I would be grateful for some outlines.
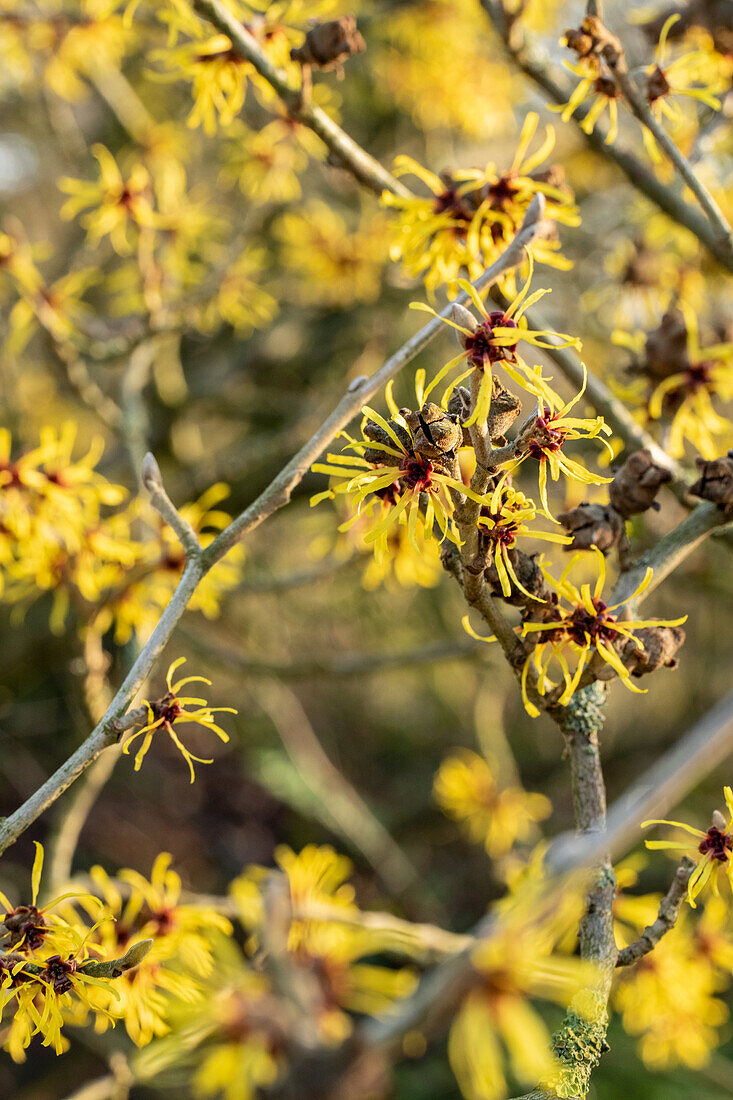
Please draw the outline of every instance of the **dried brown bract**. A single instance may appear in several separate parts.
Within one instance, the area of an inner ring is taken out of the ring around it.
[[[671,480],[672,476],[669,470],[655,463],[649,450],[644,449],[633,453],[616,473],[614,479],[609,488],[610,505],[624,518],[641,513],[655,506],[655,499],[660,487]]]
[[[303,45],[290,51],[291,60],[325,71],[336,70],[341,78],[343,74],[342,64],[351,57],[366,50],[366,42],[358,30],[355,15],[345,15],[336,20],[317,24],[307,32]]]
[[[696,459],[700,478],[690,487],[690,493],[715,504],[733,517],[733,451],[729,451],[726,457],[707,461],[700,458]]]
[[[516,548],[511,548],[508,552],[515,575],[526,590],[526,593],[516,586],[510,577],[511,593],[508,597],[504,595],[496,567],[492,564],[485,569],[484,576],[493,596],[500,598],[515,607],[536,607],[550,601],[552,594],[534,556],[530,556]],[[526,594],[531,593],[532,598]]]
[[[613,506],[584,502],[575,508],[558,516],[559,521],[573,539],[573,543],[565,547],[566,550],[584,550],[595,546],[604,553],[617,546],[624,532],[624,519]]]
[[[678,627],[660,626],[641,628],[634,633],[643,646],[643,650],[638,648],[631,638],[627,640],[621,650],[621,658],[633,677],[637,678],[663,667],[673,669],[678,666],[676,653],[685,641],[686,634],[684,630]]]
[[[437,458],[455,452],[463,443],[463,429],[458,415],[446,412],[434,403],[427,402],[419,412],[400,410],[413,436],[413,448],[428,458]]]
[[[571,28],[566,31],[564,36],[567,47],[575,52],[579,58],[602,57],[612,65],[617,63],[624,53],[622,44],[618,38],[610,32],[599,17],[594,15],[587,15],[579,28]]]
[[[660,381],[674,374],[685,371],[690,365],[688,350],[688,332],[684,317],[678,309],[672,308],[665,313],[657,329],[649,334],[646,341],[643,361],[631,368],[633,372],[643,374],[652,379]]]

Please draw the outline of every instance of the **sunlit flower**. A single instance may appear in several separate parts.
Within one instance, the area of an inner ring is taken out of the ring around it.
[[[553,810],[550,801],[543,794],[526,792],[519,787],[499,787],[494,772],[485,759],[465,749],[447,756],[434,777],[433,794],[442,810],[449,816],[460,822],[472,841],[483,844],[489,856],[495,860],[507,854],[517,841],[526,842],[536,834],[536,823],[548,817]]]
[[[256,329],[266,327],[277,313],[278,305],[272,294],[260,284],[265,264],[265,257],[263,249],[249,248],[220,275],[216,294],[202,312],[200,327],[205,332],[223,323],[228,324],[240,335],[247,335]]]
[[[192,754],[182,743],[174,727],[178,724],[189,722],[199,725],[213,732],[226,744],[230,736],[216,724],[213,716],[215,712],[237,713],[236,709],[229,707],[210,707],[204,699],[178,695],[180,689],[190,682],[200,682],[210,685],[211,681],[201,676],[190,676],[173,683],[172,678],[175,671],[185,662],[186,658],[179,658],[171,664],[166,675],[167,693],[159,700],[151,702],[145,701],[148,714],[148,722],[128,738],[123,745],[123,753],[129,754],[132,743],[139,737],[143,737],[142,743],[135,756],[134,769],[139,770],[157,730],[165,729],[189,767],[191,784],[195,779],[193,761],[208,764],[213,763],[213,759],[202,759]],[[190,706],[194,706],[196,710],[186,710]]]
[[[39,907],[38,900],[44,861],[44,848],[37,840],[35,844],[36,851],[31,874],[31,903],[13,906],[5,894],[0,891],[0,903],[4,908],[4,914],[0,920],[0,945],[3,951],[23,954],[33,958],[41,953],[44,958],[48,955],[67,952],[76,946],[77,940],[73,930],[61,916],[52,912],[60,903],[71,897],[79,897],[78,892],[63,893]]]
[[[169,1013],[176,1002],[193,1003],[203,997],[203,981],[213,968],[215,936],[229,936],[232,930],[230,922],[209,906],[184,904],[181,900],[182,886],[180,877],[171,867],[171,856],[164,852],[155,857],[149,880],[135,870],[123,869],[113,878],[100,866],[93,866],[90,873],[94,895],[84,895],[76,903],[85,918],[80,920],[78,912],[70,907],[65,915],[85,937],[87,949],[93,958],[117,957],[142,941],[152,939],[154,945],[137,968],[122,975],[115,983],[113,994],[107,985],[96,989],[90,995],[89,1011],[93,1013],[97,1032],[105,1031],[110,1023],[109,1014],[122,1019],[129,1036],[138,1046],[146,1045],[154,1036],[167,1034]],[[96,922],[94,905],[98,904],[96,895],[111,919],[100,923]],[[77,1022],[86,1022],[83,1015]],[[95,922],[90,929],[87,922]]]
[[[351,1033],[352,1022],[348,1012],[379,1015],[393,1008],[397,1000],[411,994],[417,978],[409,967],[393,968],[361,960],[394,948],[397,941],[394,932],[358,924],[353,887],[344,881],[351,872],[351,862],[327,846],[308,845],[299,854],[284,845],[276,850],[275,859],[287,878],[292,917],[287,934],[287,948],[292,965],[314,978],[321,992],[312,1009],[320,1039],[327,1044],[339,1044]],[[261,890],[266,874],[262,868],[253,868],[231,885],[232,892],[239,904],[244,924],[259,935],[268,915]]]
[[[130,507],[106,522],[118,546],[126,531],[142,522],[153,536],[135,543],[139,551],[103,600],[90,625],[98,635],[113,629],[116,643],[125,644],[133,635],[144,642],[149,636],[176,588],[185,564],[185,554],[175,533],[149,504],[137,498]],[[219,616],[224,596],[239,585],[245,554],[244,547],[239,543],[202,578],[189,604],[189,609],[201,611],[209,620]],[[207,547],[220,531],[230,523],[232,517],[218,506],[230,493],[225,483],[214,483],[195,501],[184,504],[179,510],[196,532],[202,546]]]
[[[37,327],[42,327],[56,342],[63,342],[77,334],[91,310],[82,299],[86,291],[98,278],[97,272],[90,267],[82,270],[71,272],[48,286],[41,284],[35,292],[23,292],[11,311],[9,317],[10,334],[7,345],[10,351],[17,354],[23,350]]]
[[[714,895],[719,893],[719,881],[722,875],[733,884],[733,865],[730,860],[733,849],[733,791],[729,785],[723,789],[729,816],[728,822],[718,810],[714,812],[711,825],[706,832],[681,822],[655,819],[642,822],[642,827],[658,824],[662,824],[681,829],[695,837],[695,841],[645,840],[648,849],[677,850],[690,853],[698,853],[697,865],[688,882],[687,897],[692,908],[696,906],[696,899],[709,883]]]
[[[288,116],[274,118],[260,130],[250,130],[237,118],[230,128],[224,150],[226,162],[220,176],[224,182],[236,181],[243,193],[249,198],[262,202],[288,203],[300,198],[302,193],[299,177],[306,167],[310,158],[323,159],[326,149],[320,139],[307,127]],[[317,84],[315,92],[325,87]]]
[[[521,630],[522,636],[535,643],[525,662],[522,675],[522,687],[525,709],[533,717],[540,713],[527,696],[527,683],[529,671],[532,667],[538,678],[537,689],[541,696],[555,683],[548,677],[548,668],[553,659],[559,664],[565,686],[557,702],[563,706],[569,703],[585,669],[596,656],[601,663],[618,675],[625,687],[636,693],[645,693],[632,683],[630,673],[617,652],[617,644],[629,639],[639,648],[643,648],[634,631],[648,627],[675,626],[685,622],[687,616],[672,620],[646,620],[624,619],[615,613],[639,597],[652,581],[652,570],[648,569],[644,578],[635,591],[619,603],[608,606],[602,599],[606,573],[604,556],[595,546],[593,550],[599,575],[592,592],[589,582],[578,587],[570,581],[569,574],[585,558],[585,554],[575,554],[558,580],[543,568],[543,572],[557,594],[570,604],[567,608],[557,601],[531,612],[533,618],[524,620]],[[571,673],[568,657],[577,661],[575,670]]]
[[[348,306],[356,302],[374,302],[382,289],[382,273],[387,259],[386,222],[383,215],[369,210],[364,211],[356,227],[351,228],[337,210],[320,201],[310,200],[300,212],[296,209],[282,214],[273,225],[273,235],[280,243],[281,260],[290,277],[286,282],[287,292],[300,303],[335,308]]]
[[[614,384],[615,391],[630,404],[641,406],[639,414],[659,423],[666,430],[665,447],[674,458],[684,458],[686,443],[690,443],[701,456],[711,459],[717,456],[732,434],[730,420],[715,407],[733,399],[733,344],[729,341],[702,346],[697,314],[686,302],[679,302],[679,308],[669,310],[652,333],[617,330],[611,334],[614,343],[629,350],[633,357],[629,372],[635,376],[629,385]],[[653,344],[660,348],[651,355],[649,351]]]
[[[515,383],[554,408],[561,402],[543,377],[539,366],[531,369],[517,350],[520,342],[539,348],[580,346],[580,341],[568,335],[528,329],[523,313],[549,291],[541,290],[528,294],[533,270],[530,263],[530,273],[522,289],[505,310],[488,311],[480,295],[470,283],[459,279],[458,284],[471,298],[481,318],[478,322],[470,312],[457,305],[453,307],[453,319],[439,318],[459,333],[459,341],[464,349],[462,353],[444,365],[431,382],[425,396],[442,381],[451,379],[443,397],[444,403],[454,388],[474,371],[481,372],[481,382],[471,415],[464,423],[485,422],[489,412],[493,390],[492,371],[494,365],[500,366]],[[431,307],[421,302],[413,302],[411,308],[439,316]]]
[[[712,1051],[720,1044],[719,1028],[728,1020],[728,1008],[719,996],[729,985],[730,978],[701,951],[694,928],[682,913],[675,927],[662,938],[652,951],[631,966],[618,969],[611,1001],[628,1033],[639,1037],[639,1055],[651,1069],[666,1070],[682,1064],[696,1070],[708,1063]]]
[[[559,407],[544,404],[534,421],[526,451],[518,461],[533,460],[538,462],[539,489],[541,501],[545,515],[552,519],[547,498],[547,481],[548,469],[552,481],[558,481],[561,475],[585,484],[598,484],[609,483],[612,479],[590,471],[581,463],[569,458],[564,452],[565,443],[580,440],[599,439],[612,457],[614,452],[608,441],[601,437],[611,435],[611,430],[601,415],[591,418],[574,417],[568,415],[584,394],[587,376],[585,365],[583,365],[584,379],[582,387],[572,399]]]
[[[364,538],[365,543],[373,544],[378,557],[389,554],[388,537],[393,524],[406,522],[408,538],[414,550],[418,551],[417,530],[421,527],[425,540],[433,537],[433,525],[437,525],[443,539],[459,542],[451,491],[467,495],[482,505],[485,501],[448,472],[450,464],[437,458],[427,458],[416,449],[413,434],[388,390],[387,396],[392,417],[389,422],[368,406],[363,408],[362,439],[356,440],[343,433],[352,454],[328,454],[328,463],[317,463],[312,468],[314,472],[327,474],[334,482],[332,487],[312,498],[311,505],[340,494],[346,496],[352,506],[352,516],[341,529],[357,523],[365,511],[370,514],[370,529]]]
[[[602,62],[595,57],[581,59],[577,64],[565,63],[567,68],[580,79],[568,101],[564,106],[550,109],[561,111],[562,121],[569,122],[578,107],[590,97],[592,101],[588,110],[580,124],[582,130],[588,134],[592,134],[599,120],[608,111],[609,122],[605,139],[605,144],[614,144],[618,135],[618,104],[621,97],[615,81],[609,72],[605,71]]]
[[[535,520],[537,512],[533,501],[506,484],[501,478],[490,498],[490,502],[482,507],[477,521],[483,540],[489,546],[489,560],[496,569],[503,594],[507,597],[512,596],[512,585],[531,598],[535,598],[522,584],[515,571],[510,552],[520,536],[567,545],[573,540],[569,537],[555,532],[542,532],[531,529],[528,525]]]
[[[529,113],[523,126],[516,155],[508,170],[502,173],[490,162],[484,169],[445,172],[439,177],[405,155],[396,158],[394,170],[397,175],[414,175],[422,181],[432,194],[429,198],[410,195],[405,197],[385,192],[382,203],[400,212],[390,255],[393,260],[399,260],[408,276],[422,278],[432,300],[437,289],[444,285],[450,295],[456,295],[458,276],[464,273],[473,281],[496,259],[516,233],[535,194],[542,193],[546,198],[546,218],[567,225],[579,225],[577,211],[567,190],[553,181],[552,169],[545,173],[535,171],[551,152],[554,145],[554,131],[548,127],[544,142],[535,153],[528,152],[538,126],[538,115]],[[541,235],[528,247],[535,260],[566,269],[570,265],[559,253],[559,243],[546,235]],[[512,276],[501,282],[510,293],[514,285]]]

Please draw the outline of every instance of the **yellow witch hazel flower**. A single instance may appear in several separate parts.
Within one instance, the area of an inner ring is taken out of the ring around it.
[[[551,106],[550,109],[561,112],[562,122],[569,122],[577,108],[591,95],[592,101],[587,113],[580,123],[581,129],[587,134],[592,134],[603,115],[607,110],[609,120],[605,143],[612,144],[616,141],[618,134],[618,104],[621,97],[615,81],[609,72],[604,71],[604,64],[601,58],[593,55],[580,59],[577,64],[564,63],[566,68],[580,79],[566,104],[558,107]]]
[[[668,1070],[681,1064],[697,1070],[705,1065],[721,1041],[719,1030],[729,1017],[727,1006],[719,996],[730,984],[730,943],[721,943],[720,926],[721,913],[709,912],[707,903],[702,920],[694,927],[682,914],[673,929],[664,936],[651,952],[631,966],[618,969],[612,997],[613,1007],[620,1015],[624,1029],[631,1035],[638,1036],[638,1051],[644,1063],[654,1070]]]
[[[123,753],[129,754],[131,746],[139,737],[143,737],[143,741],[135,756],[134,769],[139,770],[156,732],[164,728],[189,767],[191,784],[195,779],[193,762],[208,764],[213,763],[213,759],[202,759],[192,754],[182,743],[174,727],[178,723],[193,723],[213,732],[226,744],[230,736],[218,726],[213,717],[215,712],[239,713],[233,707],[210,707],[204,699],[179,695],[180,689],[191,682],[200,682],[210,685],[211,681],[204,677],[195,675],[173,682],[173,674],[185,662],[186,658],[179,658],[170,665],[166,677],[167,693],[159,700],[146,702],[148,720],[145,725],[130,736],[123,745]],[[186,710],[190,706],[194,706],[196,710]]]
[[[709,884],[715,896],[719,894],[719,879],[724,876],[733,889],[733,863],[730,856],[733,851],[733,789],[727,785],[724,789],[724,796],[729,818],[728,822],[720,811],[714,811],[710,827],[704,831],[682,822],[658,819],[642,822],[642,827],[661,824],[683,830],[694,837],[696,841],[645,840],[646,847],[655,850],[678,850],[689,854],[697,852],[700,857],[695,870],[688,881],[687,897],[690,905],[695,908],[697,898]]]
[[[439,177],[407,156],[397,157],[394,167],[395,175],[415,175],[433,193],[427,198],[411,195],[407,197],[384,193],[382,203],[400,212],[390,254],[393,261],[400,261],[407,276],[423,279],[431,301],[439,288],[445,285],[450,295],[455,296],[458,276],[465,272],[472,281],[498,257],[515,235],[534,196],[541,192],[546,198],[545,216],[549,220],[571,226],[580,224],[577,211],[567,190],[553,181],[553,170],[536,172],[554,148],[554,131],[548,127],[544,141],[536,152],[528,152],[537,129],[538,115],[529,113],[522,128],[516,155],[508,170],[502,173],[491,162],[483,169],[446,172]],[[566,270],[571,265],[559,253],[559,242],[541,234],[528,248],[536,260]],[[514,278],[510,275],[501,283],[510,294],[514,287]]]
[[[386,395],[392,417],[389,422],[368,406],[363,407],[362,440],[351,439],[344,431],[340,434],[349,441],[347,447],[353,454],[328,454],[326,463],[317,463],[312,468],[314,472],[327,474],[334,482],[333,486],[311,498],[311,506],[335,496],[344,496],[351,502],[353,514],[340,529],[345,529],[357,523],[365,512],[375,520],[364,538],[365,543],[374,544],[375,556],[382,561],[389,553],[389,534],[396,523],[406,523],[408,540],[414,551],[419,552],[417,533],[420,529],[425,540],[432,539],[434,523],[441,533],[441,541],[446,538],[460,544],[450,491],[464,494],[481,504],[486,502],[452,474],[450,464],[437,458],[427,458],[416,447],[413,433],[398,409],[389,386]]]
[[[153,534],[152,538],[135,543],[136,555],[119,574],[102,601],[91,623],[91,629],[101,635],[112,628],[117,644],[124,644],[134,636],[141,640],[147,639],[174,592],[185,564],[185,554],[176,535],[151,506],[137,498],[129,508],[108,520],[106,525],[118,546],[128,530],[142,521]],[[239,584],[245,551],[239,543],[205,575],[188,605],[212,620],[220,614],[223,597]],[[228,485],[216,482],[196,501],[183,505],[180,512],[196,531],[202,546],[206,547],[231,520],[231,516],[217,507],[229,494]],[[141,568],[130,575],[130,568],[141,564]]]
[[[560,404],[560,399],[544,378],[539,367],[530,368],[517,349],[520,343],[539,348],[562,347],[580,348],[580,341],[569,335],[529,329],[523,314],[549,291],[541,289],[529,294],[533,268],[530,256],[530,271],[524,286],[505,310],[488,311],[478,291],[468,282],[459,279],[458,284],[470,297],[480,316],[479,322],[469,310],[457,304],[452,307],[453,319],[443,318],[426,303],[411,302],[411,308],[432,314],[457,331],[463,352],[441,368],[425,392],[425,397],[445,379],[451,379],[442,400],[444,404],[457,385],[476,370],[482,375],[471,416],[463,423],[467,426],[475,422],[484,423],[489,413],[493,389],[492,368],[499,365],[516,384],[553,408]]]
[[[500,787],[495,776],[496,766],[469,750],[463,749],[450,754],[442,763],[434,778],[433,793],[436,800],[446,814],[460,823],[472,841],[483,844],[488,855],[495,860],[508,854],[517,842],[528,842],[536,833],[536,824],[550,816],[552,809],[550,801],[543,794],[526,792],[520,787]]]
[[[551,1050],[549,1033],[542,1019],[530,1002],[535,998],[580,1008],[579,995],[597,980],[597,970],[590,962],[556,952],[558,935],[552,919],[544,926],[521,903],[515,916],[508,910],[505,925],[485,943],[475,949],[473,960],[479,983],[465,998],[451,1027],[448,1044],[449,1061],[466,1100],[499,1100],[508,1094],[507,1068],[521,1084],[529,1086],[549,1077],[558,1078],[561,1070]]]
[[[68,951],[76,947],[78,938],[73,929],[61,915],[51,911],[68,898],[80,896],[78,891],[64,893],[39,907],[38,901],[44,862],[44,848],[37,840],[35,844],[36,851],[31,874],[31,901],[29,905],[23,904],[13,906],[5,894],[0,891],[0,903],[4,908],[4,914],[0,920],[0,949],[5,952],[21,953],[33,958],[40,953],[43,957]]]
[[[152,948],[135,971],[121,976],[114,986],[115,1000],[107,987],[95,989],[90,997],[89,1010],[95,1014],[95,1029],[102,1033],[109,1025],[109,1012],[122,1020],[134,1044],[141,1046],[168,1031],[168,1016],[174,1000],[190,1004],[203,997],[203,980],[211,971],[213,964],[212,942],[215,934],[231,935],[231,922],[208,906],[181,904],[182,883],[179,875],[171,868],[171,854],[163,852],[156,857],[148,880],[137,871],[124,868],[113,878],[98,864],[89,871],[95,894],[83,896],[77,903],[84,917],[70,907],[67,916],[85,936],[91,956],[114,957],[143,941],[152,939]],[[99,899],[112,919],[89,928],[86,922],[95,920],[94,905]],[[84,1023],[84,1017],[75,1022]]]
[[[687,98],[702,104],[713,110],[720,110],[721,102],[718,96],[726,91],[729,80],[714,54],[701,49],[689,51],[671,61],[667,61],[669,30],[682,18],[678,12],[670,16],[663,25],[655,54],[655,60],[646,70],[646,94],[651,110],[660,120],[666,119],[676,126],[685,121],[679,105],[672,101],[673,97]],[[656,163],[662,159],[662,155],[652,134],[643,126],[643,140],[650,156]]]
[[[527,696],[527,683],[530,667],[538,674],[537,690],[541,696],[556,685],[548,676],[548,668],[554,659],[559,666],[565,686],[558,700],[559,705],[567,706],[579,683],[584,669],[595,659],[618,675],[625,687],[636,693],[646,693],[632,683],[630,673],[621,658],[617,646],[630,643],[643,651],[643,644],[634,633],[641,628],[681,625],[688,616],[673,620],[648,620],[622,619],[616,613],[643,593],[652,581],[652,570],[648,569],[644,578],[635,591],[619,603],[608,606],[602,598],[606,575],[605,560],[601,551],[592,547],[599,574],[594,589],[588,582],[577,587],[568,576],[585,558],[585,554],[574,554],[559,579],[554,579],[543,566],[543,573],[554,589],[553,597],[561,597],[570,605],[566,608],[557,599],[537,610],[533,608],[530,613],[534,618],[524,620],[521,630],[522,637],[535,643],[524,665],[521,680],[525,709],[534,718],[540,713]],[[569,658],[578,661],[572,673]]]
[[[540,532],[526,526],[535,520],[537,512],[534,502],[522,493],[509,486],[501,478],[487,503],[482,507],[477,521],[483,541],[489,545],[489,561],[496,569],[503,594],[510,598],[513,585],[535,601],[536,597],[525,589],[515,572],[511,552],[520,536],[566,545],[572,542],[571,537],[553,532]]]
[[[357,302],[374,302],[382,289],[382,274],[387,258],[386,222],[383,216],[367,208],[363,212],[357,224],[352,230],[339,212],[321,201],[311,200],[302,209],[284,212],[273,224],[273,234],[279,242],[282,264],[290,277],[286,284],[287,292],[304,305],[316,305],[333,308],[345,307]]]
[[[597,484],[608,483],[613,480],[588,470],[583,464],[568,457],[564,452],[565,443],[573,441],[592,439],[599,439],[613,458],[614,452],[612,446],[603,436],[612,434],[602,416],[591,418],[574,417],[568,415],[584,395],[587,378],[586,366],[582,363],[584,378],[581,390],[566,404],[544,404],[535,418],[526,452],[515,465],[519,465],[528,459],[537,461],[540,497],[545,515],[550,519],[554,519],[549,510],[547,494],[547,481],[548,469],[552,481],[558,481],[562,475],[585,484]]]
[[[681,458],[685,455],[685,443],[690,443],[703,458],[712,459],[720,453],[721,443],[730,439],[731,420],[717,411],[714,402],[726,402],[733,399],[733,342],[723,342],[702,347],[697,313],[682,301],[678,306],[679,313],[667,312],[660,325],[660,331],[668,323],[674,325],[679,321],[686,331],[686,346],[664,369],[665,376],[659,382],[658,375],[651,375],[645,399],[647,416],[652,420],[659,421],[667,428],[666,448],[672,457]],[[642,361],[637,373],[644,374],[644,350],[649,338],[641,331],[632,333],[616,330],[612,335],[613,342],[629,350]],[[640,395],[629,388],[622,390],[625,399],[638,400]]]
[[[70,196],[61,208],[61,217],[70,220],[87,208],[92,208],[81,221],[88,231],[90,243],[97,244],[108,234],[114,250],[121,255],[129,254],[132,248],[130,228],[154,225],[155,219],[152,204],[152,194],[149,173],[142,163],[135,165],[127,178],[123,177],[114,157],[104,145],[96,144],[91,149],[99,164],[100,174],[97,182],[63,177],[59,182],[60,189]]]

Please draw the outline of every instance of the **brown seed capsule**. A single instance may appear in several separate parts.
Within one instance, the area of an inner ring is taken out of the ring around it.
[[[521,412],[521,401],[498,380],[495,374],[492,379],[492,397],[488,423],[489,432],[492,443],[496,443],[504,436]]]
[[[690,487],[690,493],[701,498],[712,502],[727,513],[733,514],[733,451],[729,451],[724,458],[706,461],[700,458],[696,459],[700,478]]]
[[[592,15],[587,15],[579,28],[571,28],[565,32],[565,44],[577,54],[579,58],[596,57],[602,56],[612,65],[618,61],[623,54],[623,48],[619,39],[611,33],[598,16]]]
[[[687,370],[690,365],[688,350],[688,335],[686,323],[681,312],[673,308],[665,313],[657,329],[648,335],[645,346],[644,361],[631,367],[632,372],[643,374],[648,377],[660,381],[672,375]]]
[[[408,412],[404,414],[405,421],[412,432],[414,450],[428,458],[436,458],[453,452],[463,444],[463,430],[458,415],[447,413],[433,402],[427,402],[419,412]]]
[[[655,505],[655,498],[660,487],[672,478],[670,471],[656,464],[649,450],[643,449],[630,455],[623,465],[616,473],[614,479],[609,488],[610,505],[624,518],[644,512]]]
[[[366,438],[381,445],[390,447],[392,450],[396,449],[394,441],[382,427],[371,421],[366,421],[363,431]],[[376,465],[394,465],[397,461],[396,456],[376,448],[374,449],[365,449],[363,457],[369,462]],[[390,426],[394,431],[400,441],[409,452],[412,448],[412,442],[408,433],[402,426],[394,422],[390,422]]]
[[[643,650],[638,648],[631,638],[627,639],[621,650],[621,658],[633,677],[637,678],[663,667],[676,668],[678,664],[676,653],[685,641],[685,631],[678,627],[658,626],[642,628],[635,631],[635,637],[643,644]]]
[[[366,50],[366,43],[358,30],[355,15],[346,15],[336,20],[317,24],[308,31],[301,47],[291,49],[290,54],[291,59],[304,65],[308,65],[326,71],[340,68],[348,58]]]
[[[618,544],[624,532],[624,519],[613,506],[583,502],[574,509],[558,515],[559,522],[573,539],[572,544],[566,545],[565,550],[583,550],[595,546],[604,553]]]
[[[485,571],[484,576],[493,596],[498,597],[515,607],[536,607],[542,601],[550,601],[551,594],[544,577],[534,558],[515,548],[510,548],[508,553],[515,575],[527,592],[523,592],[516,586],[510,574],[511,595],[507,597],[503,593],[498,573],[494,564],[489,565]]]
[[[503,437],[520,414],[521,410],[521,401],[502,384],[495,374],[492,378],[492,399],[488,422],[489,433],[492,443],[503,442]],[[467,419],[470,413],[470,395],[467,388],[460,386],[455,390],[448,403],[448,411],[459,416],[462,421]],[[463,446],[471,446],[470,432],[464,427],[463,432]]]

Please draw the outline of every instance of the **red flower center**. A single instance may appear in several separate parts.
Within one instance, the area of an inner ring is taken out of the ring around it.
[[[49,930],[43,915],[36,906],[19,906],[6,915],[3,923],[10,936],[3,946],[8,947],[15,947],[22,944],[23,947],[32,950],[37,950],[43,945],[43,941]]]
[[[408,457],[403,463],[401,469],[401,480],[407,488],[417,492],[424,492],[430,490],[433,484],[432,478],[433,466],[429,460],[417,456],[412,458]]]
[[[566,433],[561,430],[551,426],[554,418],[549,407],[544,407],[542,415],[537,417],[535,424],[540,431],[540,438],[531,440],[528,447],[528,454],[538,460],[544,459],[547,452],[557,453],[561,450],[566,438]]]
[[[519,339],[507,346],[497,346],[493,341],[497,339],[494,330],[498,328],[507,328],[518,329],[517,323],[502,311],[496,311],[489,314],[488,318],[480,324],[475,333],[465,336],[464,343],[468,357],[473,366],[479,368],[483,367],[487,360],[492,363],[504,360],[513,360]]]
[[[610,642],[617,636],[611,625],[615,622],[615,618],[608,613],[606,604],[598,598],[593,598],[592,602],[596,611],[596,615],[591,615],[584,606],[576,606],[567,623],[567,632],[570,639],[580,645],[586,645],[586,635],[590,636],[593,643],[599,640]]]
[[[507,173],[488,186],[487,191],[487,196],[490,200],[493,208],[501,210],[513,201],[518,189],[514,173]]]
[[[67,992],[73,987],[69,975],[75,972],[78,965],[74,959],[64,960],[58,954],[47,959],[45,968],[41,975],[42,979],[52,984],[55,993],[60,995]]]
[[[453,227],[454,234],[461,237],[465,236],[473,216],[473,212],[462,196],[458,195],[456,187],[447,187],[445,191],[435,198],[433,209],[435,214],[448,213],[456,223]]]
[[[733,848],[733,838],[726,832],[722,831],[715,826],[711,826],[708,830],[706,836],[701,842],[698,849],[700,853],[706,856],[712,860],[717,860],[721,862],[726,862],[729,858],[729,853]]]

